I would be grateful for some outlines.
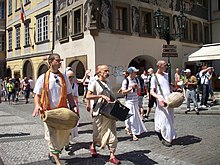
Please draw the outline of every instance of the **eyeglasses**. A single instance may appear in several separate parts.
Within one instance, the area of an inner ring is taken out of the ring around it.
[[[74,78],[74,76],[70,76],[67,78]]]
[[[54,75],[55,81],[58,85],[59,81],[59,80],[57,75]]]

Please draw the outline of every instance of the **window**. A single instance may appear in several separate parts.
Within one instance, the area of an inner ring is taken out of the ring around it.
[[[25,26],[25,46],[29,46],[30,44],[30,40],[29,27],[29,23],[26,23]]]
[[[190,40],[189,33],[189,21],[187,19],[186,24],[186,28],[183,32],[183,38],[181,39],[186,40]]]
[[[44,15],[44,16],[37,18],[37,42],[40,42],[48,40],[48,15]]]
[[[66,12],[66,14],[61,16],[61,38],[65,38],[68,37],[68,29],[69,31],[68,26],[68,15]]]
[[[30,0],[24,0],[24,4],[26,4],[30,2]]]
[[[20,26],[18,27],[16,27],[16,47],[17,49],[20,48]]]
[[[1,3],[0,1],[0,19],[5,19],[5,4],[3,0]]]
[[[192,41],[198,42],[198,38],[199,40],[198,35],[198,24],[196,23],[192,23]]]
[[[0,51],[5,51],[5,34],[0,34]]]
[[[210,43],[209,40],[209,29],[208,24],[204,24],[204,43],[206,44]]]
[[[152,13],[149,11],[147,11],[141,10],[141,34],[144,35],[152,35]]]
[[[8,3],[8,15],[11,15],[12,13],[12,0],[9,0]]]
[[[73,34],[78,34],[82,32],[82,20],[81,9],[81,8],[74,11],[73,12]]]
[[[12,50],[12,30],[9,30],[8,33],[8,49],[9,51]]]
[[[21,5],[21,0],[15,0],[15,9],[16,11],[20,9]]]
[[[220,0],[217,1],[218,5],[217,3],[218,11],[220,11]]]
[[[121,31],[128,31],[128,23],[127,21],[128,17],[127,19],[128,15],[127,12],[127,8],[120,7],[116,7],[116,25],[115,29]]]

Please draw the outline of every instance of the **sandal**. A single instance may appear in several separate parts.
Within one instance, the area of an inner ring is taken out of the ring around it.
[[[135,136],[133,136],[133,141],[138,141],[138,138]]]
[[[127,128],[123,129],[125,130],[126,134],[131,135],[131,133],[129,129]]]
[[[54,164],[56,164],[56,162],[53,156],[50,155],[50,152],[48,155],[49,160]]]

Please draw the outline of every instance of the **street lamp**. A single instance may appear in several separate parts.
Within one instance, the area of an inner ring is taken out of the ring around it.
[[[173,21],[176,21],[177,23],[177,27],[179,31],[177,34],[176,30],[174,34],[170,34],[169,22],[168,21],[165,16],[161,13],[160,9],[159,9],[154,13],[155,27],[156,28],[158,33],[160,37],[166,41],[167,45],[170,45],[170,41],[179,38],[181,39],[183,37],[183,33],[186,28],[186,24],[187,18],[183,13],[182,7],[181,7],[180,14],[179,16],[175,15],[173,17]],[[168,65],[167,63],[168,69],[169,79],[169,83],[171,83],[171,68],[170,57],[168,54]],[[182,6],[182,4],[180,5]]]

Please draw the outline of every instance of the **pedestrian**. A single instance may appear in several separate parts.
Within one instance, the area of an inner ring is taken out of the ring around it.
[[[74,100],[75,103],[78,109],[79,112],[79,104],[78,95],[79,97],[78,88],[78,83],[83,83],[83,80],[84,82],[87,76],[88,78],[88,76],[91,71],[90,69],[86,70],[85,74],[83,79],[79,79],[75,78],[74,71],[73,73],[72,68],[68,67],[67,67],[65,71],[65,73],[69,80],[72,87],[72,93]],[[70,142],[74,137],[78,137],[78,127],[77,127],[79,124],[78,122],[77,126],[72,129],[71,131]],[[69,142],[65,147],[66,150],[71,150],[69,149],[70,145]],[[71,107],[70,108],[71,110]]]
[[[174,112],[172,108],[166,108],[166,100],[170,93],[170,87],[169,83],[168,74],[165,72],[167,68],[167,63],[163,60],[159,60],[157,63],[157,70],[156,74],[152,77],[151,82],[151,88],[150,92],[152,96],[154,96],[157,100],[157,106],[155,112],[155,116],[154,120],[155,126],[155,130],[158,135],[159,138],[162,142],[162,144],[169,147],[172,146],[172,142],[176,137],[176,133],[174,127]],[[161,92],[162,89],[163,95]]]
[[[3,78],[0,78],[0,104],[2,101],[1,99],[2,95],[2,90],[3,82]]]
[[[184,80],[185,87],[186,91],[186,101],[187,107],[185,113],[186,115],[190,110],[190,101],[192,98],[192,100],[194,104],[194,108],[197,115],[199,115],[198,105],[196,97],[197,82],[197,78],[193,75],[191,75],[191,70],[189,69],[187,69],[185,70],[186,76]]]
[[[15,78],[15,84],[14,82],[15,86],[15,100],[17,103],[18,100],[20,88],[20,82],[19,78]]]
[[[155,105],[157,105],[156,98],[150,94],[151,80],[154,75],[154,71],[153,68],[149,68],[148,71],[148,76],[149,74],[148,79],[148,88],[149,86],[148,90],[149,94],[148,107],[146,115],[145,115],[148,120],[151,111],[155,103]]]
[[[202,68],[202,69],[199,74],[199,75],[201,79],[202,96],[201,100],[201,104],[200,105],[202,109],[203,107],[203,109],[208,107],[207,102],[208,102],[209,92],[209,81],[211,78],[211,76],[208,71],[211,70],[213,70],[213,67],[207,67],[207,65],[204,65]]]
[[[216,102],[216,101],[213,90],[212,78],[215,77],[214,69],[212,69],[207,72],[210,74],[209,81],[209,94],[211,95],[212,103],[215,104]]]
[[[3,91],[4,100],[7,101],[8,95],[7,88],[7,84],[9,81],[10,80],[6,77],[5,77],[2,84],[2,93]]]
[[[126,70],[129,74],[129,75],[126,80],[125,78],[122,83],[122,94],[127,96],[125,98],[126,100],[125,105],[130,109],[129,113],[133,115],[125,121],[125,126],[126,126],[125,130],[127,133],[132,135],[132,140],[137,142],[138,138],[137,136],[147,131],[144,125],[139,112],[138,101],[138,92],[140,89],[140,84],[137,78],[135,78],[139,70],[134,67],[130,67]]]
[[[74,100],[72,94],[72,89],[69,81],[67,77],[59,71],[61,64],[62,58],[61,60],[60,55],[56,54],[52,54],[48,56],[49,70],[44,74],[43,74],[37,79],[34,90],[35,95],[34,99],[35,107],[32,116],[37,116],[39,113],[39,111],[65,107],[66,109],[67,107],[67,98],[71,106],[71,107],[74,111],[74,112],[78,113],[78,110],[74,102]],[[48,146],[50,152],[48,156],[50,160],[58,165],[62,164],[61,163],[59,157],[63,148],[69,141],[70,130],[60,130],[48,126],[44,122],[45,134],[45,138],[48,142]],[[47,100],[47,106],[45,103]]]
[[[122,74],[124,79],[128,77],[128,75],[129,75],[127,71],[123,71],[123,73]],[[122,92],[122,88],[120,86],[120,88],[117,92],[117,93],[121,93]]]
[[[141,75],[141,77],[142,77],[144,81],[145,91],[148,91],[148,74],[146,70],[145,69]],[[147,94],[146,93],[146,95],[147,95]]]
[[[30,89],[31,88],[30,83],[28,77],[24,77],[24,81],[22,83],[23,90],[24,96],[26,103],[26,104],[29,103]]]
[[[118,142],[116,128],[116,121],[108,118],[94,111],[95,108],[93,108],[93,113],[92,111],[93,119],[93,141],[90,147],[90,152],[93,158],[98,156],[96,150],[96,144],[100,144],[102,149],[104,149],[107,144],[110,151],[110,155],[109,162],[113,163],[114,164],[120,164],[120,160],[117,159],[115,155],[117,144]],[[102,88],[98,81],[104,85],[107,89],[111,90],[110,84],[107,78],[109,77],[109,69],[107,65],[99,65],[96,67],[96,71],[98,78],[98,80],[93,80],[88,86],[88,90],[86,98],[88,101],[93,100],[95,101],[95,106],[96,104],[99,99],[103,99],[106,101],[114,101],[110,99],[110,95]]]
[[[90,76],[86,76],[88,77],[86,79],[84,83],[83,81],[84,91],[83,98],[83,102],[85,102],[86,97],[88,90],[88,85],[90,80]]]
[[[11,77],[10,79],[9,77],[9,81],[6,86],[7,88],[8,98],[8,102],[10,105],[11,101],[10,102],[11,98],[12,96],[12,101],[14,104],[14,95],[15,93],[14,84]]]
[[[34,81],[31,76],[30,78],[29,76],[29,80],[28,80],[30,84],[30,93],[33,98],[34,96],[33,90],[34,88]]]
[[[141,116],[142,121],[144,122],[144,115],[145,113],[143,105],[143,99],[146,94],[147,94],[145,90],[146,90],[145,85],[144,87],[144,82],[143,78],[139,75],[136,76],[136,77],[138,80],[140,84],[140,87],[137,94],[138,94],[138,102],[139,112]]]
[[[179,68],[176,68],[176,72],[174,76],[175,80],[175,89],[177,92],[180,88],[181,90],[181,86],[178,85],[181,80],[180,77],[180,73]]]

